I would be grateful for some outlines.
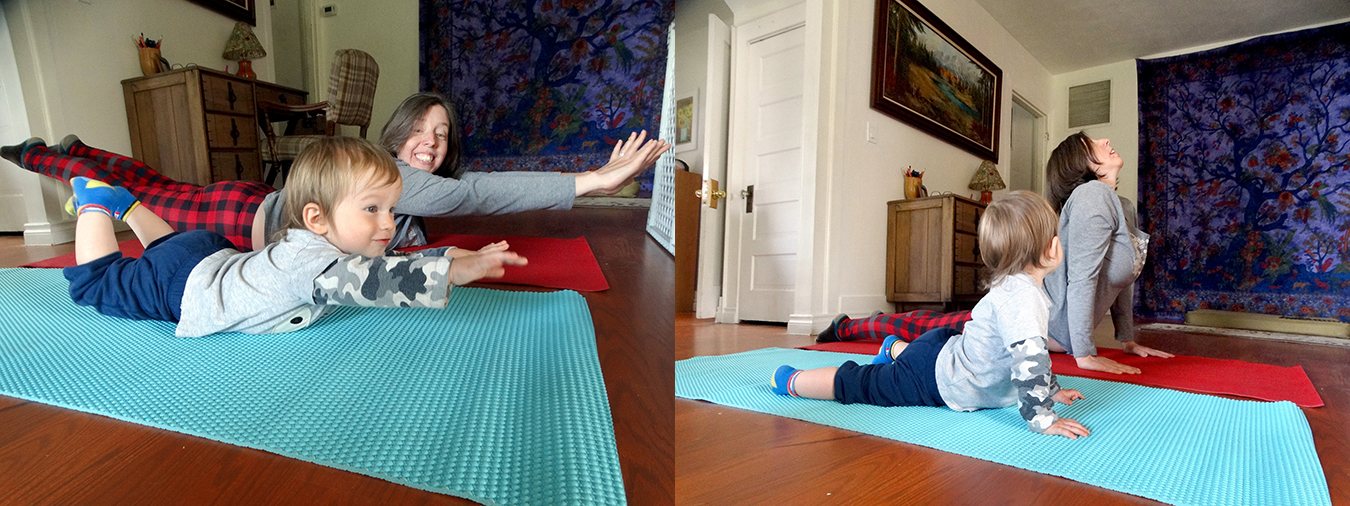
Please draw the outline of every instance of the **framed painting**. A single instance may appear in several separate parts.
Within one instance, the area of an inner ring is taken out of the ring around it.
[[[874,35],[871,107],[986,159],[997,162],[1002,80],[1001,70],[916,0],[878,0]]]
[[[220,13],[234,20],[248,23],[249,25],[256,26],[256,0],[190,0],[193,2]]]
[[[696,88],[692,94],[677,99],[675,105],[675,133],[674,152],[684,152],[698,149],[698,124],[696,118],[698,107],[698,92]]]

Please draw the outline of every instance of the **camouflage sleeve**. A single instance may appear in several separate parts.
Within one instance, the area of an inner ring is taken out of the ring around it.
[[[447,303],[451,284],[449,272],[451,258],[436,256],[384,256],[372,258],[359,255],[351,255],[337,260],[314,280],[313,289],[314,303],[320,305],[337,305],[383,307],[417,307],[444,308]]]
[[[1055,402],[1052,398],[1061,389],[1052,371],[1045,338],[1037,336],[1019,341],[1009,346],[1013,359],[1012,375],[1011,379],[1017,390],[1019,410],[1024,419],[1028,421],[1028,429],[1038,433],[1042,433],[1060,418],[1053,409]]]
[[[384,256],[405,257],[409,258],[432,257],[442,257],[447,256],[447,252],[456,247],[450,246],[444,247],[431,248],[414,251],[398,251],[386,252]]]

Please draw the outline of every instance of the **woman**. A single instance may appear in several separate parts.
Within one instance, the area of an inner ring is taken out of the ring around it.
[[[670,147],[665,141],[647,140],[645,131],[615,144],[609,163],[597,169],[575,174],[551,173],[462,173],[457,121],[452,104],[436,93],[417,93],[402,102],[382,131],[380,144],[394,155],[404,183],[398,207],[397,232],[390,244],[390,250],[426,244],[421,217],[434,217],[501,214],[538,209],[569,209],[576,196],[615,193]],[[25,169],[65,181],[79,175],[124,187],[177,231],[208,229],[222,234],[243,252],[263,246],[271,233],[282,229],[283,194],[260,182],[224,181],[201,187],[169,180],[138,160],[88,146],[71,134],[55,149],[49,148],[37,137],[19,145],[0,148],[0,155]]]
[[[1052,301],[1049,324],[1050,350],[1071,353],[1080,368],[1113,373],[1139,374],[1140,370],[1096,355],[1091,335],[1109,309],[1115,329],[1115,337],[1126,353],[1169,358],[1174,355],[1135,343],[1133,317],[1133,285],[1144,265],[1149,236],[1136,227],[1137,214],[1133,204],[1115,193],[1118,175],[1125,162],[1111,146],[1109,139],[1093,139],[1080,132],[1069,136],[1054,150],[1047,165],[1049,201],[1060,215],[1059,232],[1064,251],[1064,260],[1061,266],[1045,278],[1045,288]]]
[[[1109,138],[1094,140],[1080,132],[1069,136],[1056,148],[1047,164],[1051,205],[1060,214],[1059,231],[1064,252],[1063,264],[1044,279],[1044,286],[1052,301],[1049,319],[1050,351],[1071,353],[1080,368],[1105,372],[1138,374],[1141,370],[1096,355],[1091,333],[1110,309],[1116,337],[1125,353],[1170,358],[1172,354],[1136,344],[1133,322],[1133,283],[1142,269],[1147,249],[1148,235],[1137,229],[1135,208],[1131,202],[1116,195],[1115,188],[1123,160],[1110,146]],[[879,339],[892,334],[908,341],[933,328],[950,327],[959,330],[970,319],[969,312],[943,313],[917,311],[901,314],[874,314],[866,318],[851,319],[841,313],[815,340],[822,342]]]

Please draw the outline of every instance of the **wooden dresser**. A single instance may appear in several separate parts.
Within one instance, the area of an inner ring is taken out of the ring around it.
[[[985,206],[975,201],[954,194],[888,202],[888,224],[886,284],[887,299],[895,303],[897,313],[920,308],[946,311],[971,308],[985,292],[980,289],[979,272],[982,267],[977,238],[977,227]]]
[[[307,92],[257,80],[243,78],[210,69],[192,67],[122,81],[132,146],[132,156],[144,162],[165,176],[182,182],[203,185],[222,180],[262,180],[260,148],[265,142],[258,127],[256,105],[261,100],[299,105],[306,102]]]

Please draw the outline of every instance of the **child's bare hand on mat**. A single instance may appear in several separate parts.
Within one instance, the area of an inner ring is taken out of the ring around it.
[[[1137,368],[1119,363],[1113,360],[1093,355],[1075,358],[1078,367],[1087,370],[1104,372],[1116,374],[1139,374],[1141,371]]]
[[[445,257],[457,258],[470,256],[498,251],[506,251],[509,247],[506,241],[500,241],[485,246],[477,251],[461,248],[453,248],[446,250]]]
[[[527,259],[509,251],[498,251],[487,253],[478,253],[457,258],[451,262],[451,280],[454,285],[463,285],[484,278],[490,278],[501,277],[505,271],[504,266],[510,265],[517,266],[523,266],[527,264]]]
[[[1051,397],[1056,402],[1061,404],[1072,405],[1074,400],[1086,399],[1077,389],[1062,389]]]
[[[1080,423],[1075,420],[1062,417],[1053,424],[1043,433],[1049,435],[1057,435],[1066,437],[1075,440],[1079,437],[1084,437],[1090,434],[1090,431]]]
[[[1132,341],[1126,341],[1122,343],[1122,349],[1125,353],[1134,354],[1143,357],[1147,357],[1151,356],[1165,358],[1174,358],[1173,354],[1138,344]]]

